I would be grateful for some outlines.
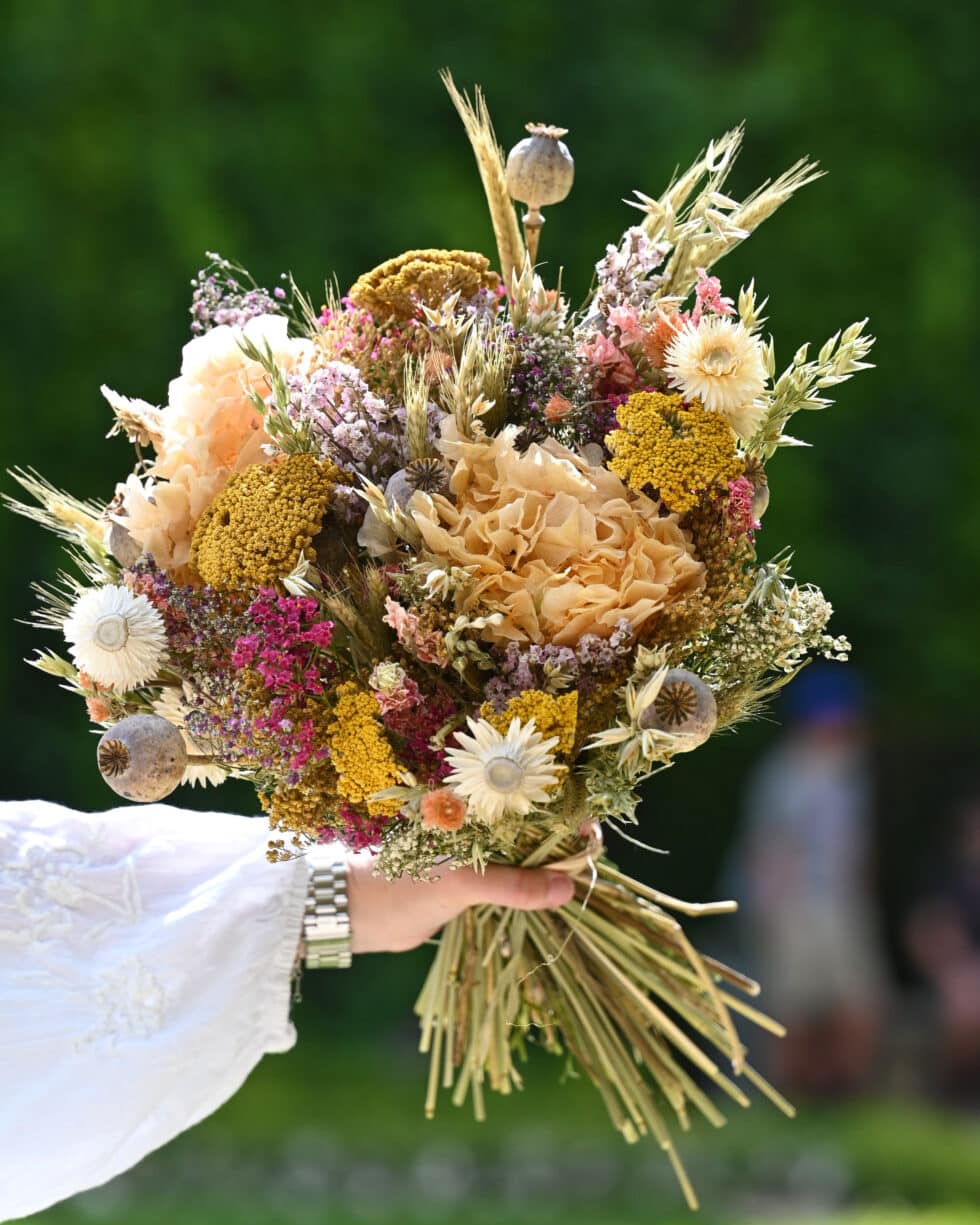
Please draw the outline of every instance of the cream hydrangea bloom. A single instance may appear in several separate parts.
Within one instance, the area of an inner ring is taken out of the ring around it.
[[[674,600],[703,587],[705,573],[675,515],[661,516],[659,503],[627,487],[612,471],[591,466],[551,438],[520,453],[514,446],[516,427],[508,427],[495,437],[468,441],[448,432],[441,444],[446,457],[456,462],[449,489],[454,498],[416,493],[408,507],[430,556],[442,564],[467,568],[472,580],[456,591],[457,610],[464,614],[487,609],[504,614],[502,621],[484,627],[486,639],[576,644],[585,632],[608,638],[624,616],[637,630]]]
[[[170,383],[167,407],[162,410],[156,457],[146,480],[132,477],[121,488],[125,517],[120,520],[140,546],[152,554],[158,565],[182,579],[187,577],[191,538],[198,519],[233,473],[269,458],[263,448],[270,442],[249,393],[269,394],[267,375],[260,364],[246,357],[239,346],[243,336],[261,349],[268,345],[276,362],[288,373],[315,359],[312,341],[288,337],[286,318],[267,314],[250,320],[242,327],[221,325],[184,345],[181,375]]]

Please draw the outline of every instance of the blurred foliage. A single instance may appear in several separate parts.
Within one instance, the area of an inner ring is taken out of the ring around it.
[[[158,1222],[338,1222],[471,1222],[475,1225],[522,1225],[558,1221],[572,1225],[659,1225],[684,1220],[706,1225],[764,1220],[835,1221],[842,1225],[979,1225],[980,1169],[973,1158],[980,1140],[978,1121],[952,1120],[924,1107],[881,1101],[854,1107],[808,1108],[791,1124],[763,1104],[739,1114],[721,1133],[698,1125],[680,1144],[702,1199],[702,1216],[687,1215],[667,1165],[651,1141],[628,1147],[612,1132],[590,1086],[581,1081],[560,1083],[554,1061],[533,1061],[525,1094],[489,1102],[489,1118],[483,1125],[444,1101],[435,1121],[421,1120],[422,1061],[412,1058],[407,1044],[347,1044],[345,1061],[311,1060],[305,1032],[294,1053],[265,1060],[236,1097],[203,1124],[102,1189],[30,1219],[38,1225],[75,1225],[98,1220],[110,1225],[154,1225]]]
[[[902,908],[956,793],[976,783],[977,583],[980,572],[980,420],[969,393],[975,313],[978,92],[971,84],[978,30],[975,6],[904,1],[747,0],[737,5],[604,7],[575,0],[406,5],[395,0],[294,5],[88,0],[6,0],[0,18],[5,51],[0,100],[10,121],[0,153],[0,252],[7,279],[0,453],[6,465],[33,465],[78,495],[107,498],[131,461],[123,439],[103,440],[110,419],[98,383],[161,403],[187,337],[188,281],[212,249],[244,262],[270,288],[284,269],[313,291],[334,273],[343,288],[373,264],[406,248],[439,245],[491,249],[492,238],[472,157],[436,71],[449,64],[461,84],[483,83],[503,145],[517,141],[528,118],[567,125],[578,177],[569,201],[550,210],[540,253],[576,299],[586,291],[594,262],[636,215],[620,202],[636,188],[654,193],[714,135],[745,119],[748,139],[731,188],[742,194],[808,152],[829,172],[718,268],[729,293],[752,275],[769,301],[779,360],[866,314],[878,336],[877,369],[841,389],[841,405],[798,423],[813,450],[783,452],[772,464],[773,502],[759,540],[763,552],[794,545],[797,574],[826,588],[875,699],[881,752],[883,881],[892,911]],[[108,805],[81,707],[21,663],[40,637],[15,622],[30,613],[29,579],[52,576],[62,561],[55,543],[34,526],[4,514],[1,561],[5,790],[92,808]],[[654,781],[642,834],[671,859],[622,858],[666,887],[700,894],[712,889],[734,825],[743,774],[775,733],[761,724],[719,741]],[[181,795],[187,806],[257,809],[249,788]]]

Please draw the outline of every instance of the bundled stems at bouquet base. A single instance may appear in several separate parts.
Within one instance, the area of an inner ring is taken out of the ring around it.
[[[482,905],[448,925],[416,1006],[421,1026],[420,1049],[431,1057],[425,1111],[433,1116],[441,1088],[460,1106],[470,1097],[478,1120],[485,1116],[484,1088],[505,1094],[522,1085],[515,1061],[531,1035],[553,1053],[570,1053],[600,1093],[613,1124],[630,1143],[650,1134],[669,1157],[689,1206],[698,1204],[673,1142],[664,1108],[669,1107],[682,1131],[690,1128],[689,1107],[720,1127],[726,1118],[687,1068],[685,1062],[740,1107],[751,1104],[747,1095],[708,1052],[713,1047],[731,1066],[733,1077],[742,1077],[790,1116],[794,1108],[748,1063],[732,1017],[735,1012],[779,1037],[784,1028],[731,991],[757,995],[758,984],[712,958],[701,957],[670,910],[696,916],[731,912],[734,903],[688,904],[630,879],[605,860],[593,858],[596,842],[556,863],[549,861],[567,847],[567,835],[550,837],[523,862],[575,871],[576,898],[558,911],[521,912]]]

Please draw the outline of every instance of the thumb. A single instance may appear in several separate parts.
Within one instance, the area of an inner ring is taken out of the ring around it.
[[[559,907],[569,902],[574,894],[574,883],[567,874],[539,869],[528,869],[490,864],[483,874],[473,873],[471,903],[486,903],[514,909],[533,910]]]

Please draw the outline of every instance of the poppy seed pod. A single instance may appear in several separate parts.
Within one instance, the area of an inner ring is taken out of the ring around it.
[[[710,688],[697,674],[685,669],[673,668],[667,672],[656,696],[639,717],[639,726],[644,729],[664,732],[686,738],[680,751],[688,751],[699,746],[709,738],[717,723],[717,707],[715,698]]]
[[[97,759],[100,773],[111,789],[124,798],[140,802],[156,802],[171,794],[181,781],[187,766],[187,752],[181,731],[167,720],[157,715],[140,714],[127,717],[106,731],[100,739],[97,750]]]
[[[559,138],[566,134],[566,129],[540,124],[527,124],[526,128],[530,135],[515,146],[509,153],[506,165],[506,178],[507,190],[513,199],[526,204],[528,210],[523,219],[528,258],[532,266],[536,263],[540,231],[545,219],[540,210],[542,206],[557,203],[565,199],[571,190],[574,177],[574,162],[568,149]]]
[[[530,135],[513,147],[508,156],[506,166],[507,188],[513,199],[526,204],[531,212],[542,206],[561,202],[568,196],[574,180],[574,161],[567,147],[560,138],[567,133],[567,129],[531,123],[525,126]]]

